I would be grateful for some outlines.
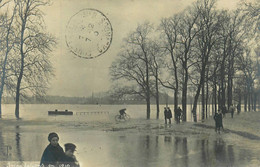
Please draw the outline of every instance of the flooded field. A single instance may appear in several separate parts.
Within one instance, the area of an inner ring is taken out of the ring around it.
[[[260,137],[258,136],[259,118],[259,113],[255,112],[250,115],[243,114],[232,119],[228,116],[224,120],[224,126],[226,130],[220,134],[215,134],[213,121],[210,117],[206,123],[195,123],[190,122],[178,124],[165,125],[163,119],[157,120],[145,120],[144,106],[127,106],[129,115],[131,115],[131,121],[116,123],[113,117],[117,114],[117,110],[126,106],[101,106],[67,105],[23,105],[21,114],[22,119],[17,121],[13,118],[11,110],[9,111],[12,106],[4,106],[9,112],[5,112],[4,119],[0,121],[0,166],[6,167],[17,166],[21,167],[30,166],[38,166],[43,152],[45,148],[49,143],[47,137],[50,132],[57,132],[60,138],[59,143],[64,149],[64,144],[71,142],[76,144],[77,148],[75,154],[82,167],[135,167],[139,166],[146,167],[156,166],[165,167],[173,166],[180,167],[189,166],[193,167],[214,166],[220,167],[225,166],[234,166],[238,167],[251,166],[260,166]],[[77,113],[72,116],[48,116],[46,111],[56,108],[60,110],[70,109]],[[86,112],[84,111],[94,112],[91,114],[80,115],[76,112]],[[155,115],[155,111],[151,113]]]

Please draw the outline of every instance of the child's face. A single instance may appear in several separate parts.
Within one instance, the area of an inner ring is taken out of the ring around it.
[[[75,151],[69,150],[68,149],[65,153],[66,155],[71,157],[72,155],[73,157],[74,152]]]
[[[50,142],[52,144],[50,145],[57,146],[58,144],[59,139],[57,137],[53,137]]]

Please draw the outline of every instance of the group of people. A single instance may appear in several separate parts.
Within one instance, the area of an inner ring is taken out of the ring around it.
[[[229,109],[226,108],[226,106],[223,106],[220,111],[220,109],[219,108],[218,112],[216,112],[214,116],[215,124],[215,131],[219,133],[220,133],[220,132],[221,127],[223,131],[224,130],[223,125],[223,121],[222,121],[225,116],[225,114],[229,112],[230,114],[231,112],[231,118],[233,118],[234,114],[234,113],[236,109],[232,103],[229,107]],[[237,110],[239,111],[237,111],[239,115],[240,109],[238,104],[237,107],[238,105]]]
[[[59,140],[59,136],[54,132],[53,132],[48,135],[48,140],[50,143],[46,148],[43,153],[40,164],[40,167],[61,167],[59,166],[68,167],[79,167],[79,164],[74,154],[76,147],[73,143],[67,143],[63,146],[65,146],[65,153],[63,149],[59,144],[58,142]]]
[[[165,124],[167,124],[167,119],[169,120],[169,124],[171,124],[172,113],[169,107],[164,107],[164,114],[165,120]],[[179,106],[176,111],[174,113],[175,119],[177,123],[180,123],[181,117],[182,119],[182,113],[183,115],[182,110]]]
[[[223,118],[222,114],[219,109],[218,112],[216,112],[214,116],[215,124],[215,131],[218,133],[220,133],[220,129],[221,127],[223,131],[224,129],[222,120]]]
[[[231,113],[231,117],[233,118],[235,110],[235,108],[232,103],[229,107],[229,109],[226,108],[226,106],[223,106],[221,110],[221,112],[223,116],[224,118],[225,116],[225,114],[230,112]],[[239,113],[239,110],[238,111]]]

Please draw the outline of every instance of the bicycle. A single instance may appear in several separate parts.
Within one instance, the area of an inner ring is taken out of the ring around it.
[[[119,114],[115,116],[115,120],[118,122],[124,122],[130,120],[130,116],[127,114],[125,114],[121,115]]]

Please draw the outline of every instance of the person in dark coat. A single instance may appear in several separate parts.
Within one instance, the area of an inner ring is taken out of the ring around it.
[[[218,116],[219,126],[219,131],[220,129],[221,127],[224,132],[223,122],[223,118],[222,113],[217,114],[220,116]]]
[[[68,167],[80,167],[80,166],[74,154],[74,152],[76,148],[76,146],[72,143],[68,143],[64,145],[65,147],[65,155],[63,156],[59,165],[61,166]]]
[[[46,148],[43,153],[40,164],[41,167],[57,166],[58,163],[64,155],[64,152],[62,147],[60,147],[59,142],[58,144],[59,138],[57,134],[58,133],[53,132],[49,134],[48,139],[50,143]]]
[[[167,117],[169,120],[169,124],[171,124],[172,113],[169,107],[167,109]]]
[[[224,118],[226,113],[227,113],[227,109],[226,106],[223,106],[222,109],[222,114]]]
[[[231,117],[232,119],[235,111],[235,106],[234,108],[233,104],[231,104],[230,109],[231,115]]]
[[[119,110],[120,115],[120,119],[125,118],[126,114],[125,110],[126,112],[126,108],[122,108],[124,109]]]
[[[222,114],[219,109],[217,114],[216,112],[214,116],[215,124],[215,131],[219,133],[220,133],[220,129],[221,127],[223,131],[224,130],[223,125],[222,119],[223,119]]]
[[[168,108],[164,107],[164,112],[165,124],[167,124],[167,109]]]
[[[237,114],[239,114],[241,110],[241,105],[239,104],[237,104]]]
[[[216,112],[214,116],[215,124],[215,131],[218,132],[219,132],[220,129],[218,128],[220,127],[218,119],[219,116],[217,112]],[[218,112],[219,112],[219,111],[218,110]]]
[[[181,108],[179,107],[178,106],[176,114],[177,118],[176,120],[178,124],[179,123],[180,123],[182,112]]]

